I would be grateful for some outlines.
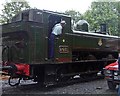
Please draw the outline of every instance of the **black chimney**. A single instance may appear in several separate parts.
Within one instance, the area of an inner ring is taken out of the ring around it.
[[[107,32],[107,25],[105,24],[100,24],[100,32],[106,34]]]

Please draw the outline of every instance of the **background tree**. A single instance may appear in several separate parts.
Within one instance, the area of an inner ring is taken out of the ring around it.
[[[108,29],[111,34],[118,35],[118,29],[119,31],[118,24],[119,19],[118,21],[118,19],[119,15],[118,17],[119,13],[118,10],[119,2],[92,2],[91,7],[91,9],[87,10],[83,16],[84,18],[85,19],[89,22],[90,26],[90,30],[99,30],[100,28],[99,29],[100,24],[105,23],[107,24],[108,28]]]
[[[12,2],[5,2],[7,3],[3,4],[3,7],[2,14],[0,14],[0,23],[3,23],[1,24],[6,23],[9,21],[7,20],[9,20],[14,16],[21,11],[26,10],[24,9],[29,9],[30,7],[28,3],[29,2],[27,2],[24,0],[24,3],[23,0],[21,1],[23,2],[18,2],[17,1],[15,2],[10,1]]]
[[[117,6],[118,16],[118,34],[120,37],[120,1],[119,1]]]
[[[72,21],[72,25],[78,21],[78,20],[82,19],[82,16],[80,12],[73,10],[68,10],[64,12],[66,13],[64,14],[67,14],[71,16]]]

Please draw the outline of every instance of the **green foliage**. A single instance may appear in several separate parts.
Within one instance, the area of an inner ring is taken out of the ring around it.
[[[119,15],[119,11],[118,11],[120,8],[118,8],[120,3],[120,2],[92,2],[91,7],[91,9],[86,11],[84,15],[83,14],[84,19],[88,21],[90,25],[90,30],[99,30],[100,28],[99,29],[100,24],[105,23],[106,23],[108,27],[108,31],[112,34],[114,35],[118,35],[118,33],[119,27],[118,29],[119,19],[118,21],[119,16],[117,15]]]
[[[3,23],[1,24],[6,23],[9,21],[7,20],[9,20],[18,13],[23,10],[29,9],[31,7],[29,5],[26,1],[22,2],[14,2],[10,1],[12,2],[5,2],[7,3],[3,4],[3,7],[2,14],[0,14],[0,23]]]
[[[73,10],[69,10],[65,11],[65,14],[69,14],[67,15],[71,16],[72,26],[74,25],[74,22],[75,24],[78,20],[82,19],[82,14],[81,16],[80,12]]]
[[[73,10],[68,10],[64,12],[72,17],[70,18],[76,22],[81,18],[81,14],[77,11]]]
[[[118,34],[120,37],[120,0],[119,3],[117,5],[118,17]]]

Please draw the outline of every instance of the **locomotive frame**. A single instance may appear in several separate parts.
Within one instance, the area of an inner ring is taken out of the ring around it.
[[[20,78],[18,82],[19,82],[21,78],[26,79],[33,79],[38,82],[38,83],[47,85],[51,85],[55,84],[59,82],[63,82],[70,79],[74,79],[76,75],[80,78],[85,78],[89,76],[97,76],[97,73],[101,71],[108,64],[115,61],[118,57],[118,48],[119,50],[118,42],[118,38],[117,36],[113,36],[102,34],[102,32],[98,33],[94,33],[77,31],[71,29],[71,17],[61,13],[44,10],[32,9],[28,10],[26,10],[22,12],[14,17],[13,18],[10,23],[2,25],[2,30],[3,48],[2,52],[3,70],[7,70],[8,74],[10,75],[9,84],[13,86],[19,84],[19,83],[12,85],[10,81],[12,77],[13,78]],[[55,50],[54,52],[55,56],[54,61],[50,61],[49,58],[49,36],[53,26],[57,23],[60,22],[61,19],[66,21],[67,24],[63,30],[63,34],[62,35],[55,38]]]

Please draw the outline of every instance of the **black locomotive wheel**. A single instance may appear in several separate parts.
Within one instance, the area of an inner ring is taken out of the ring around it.
[[[11,76],[10,75],[8,82],[10,86],[16,86],[20,84],[20,82],[21,78],[15,78]]]
[[[107,81],[107,82],[109,89],[114,90],[115,90],[117,85],[112,81]]]
[[[67,70],[68,71],[66,67],[67,66],[62,66],[58,68],[60,69],[57,70],[57,81],[62,83],[63,82],[68,81],[70,77],[64,75],[67,74]]]

